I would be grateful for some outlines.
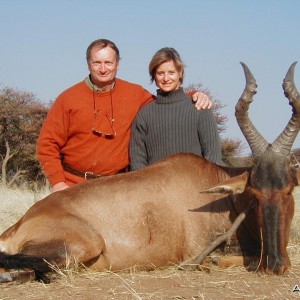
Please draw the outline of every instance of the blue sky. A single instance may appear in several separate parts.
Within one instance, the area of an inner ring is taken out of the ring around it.
[[[60,92],[83,79],[88,73],[85,58],[85,51],[90,42],[98,38],[107,38],[113,40],[119,47],[121,54],[121,62],[118,77],[140,84],[150,91],[155,93],[155,85],[151,85],[147,71],[149,62],[154,53],[162,47],[169,46],[177,49],[186,65],[185,86],[191,83],[202,83],[203,87],[208,88],[214,97],[227,106],[220,112],[228,116],[227,131],[221,136],[241,140],[247,145],[234,118],[234,107],[245,86],[244,74],[239,62],[244,61],[252,72],[258,83],[258,92],[250,109],[250,116],[255,126],[268,141],[272,142],[283,130],[291,115],[291,108],[283,94],[282,81],[290,65],[295,61],[300,60],[300,1],[296,0],[165,0],[43,0],[0,0],[0,34],[1,38],[0,53],[0,89],[6,86],[34,93],[38,99],[46,102],[55,99]],[[295,72],[295,82],[300,91],[300,61]],[[297,137],[293,147],[300,147],[300,137]],[[245,153],[251,152],[247,146]]]

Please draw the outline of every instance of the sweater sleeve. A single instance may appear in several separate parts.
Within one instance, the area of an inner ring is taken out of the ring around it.
[[[67,140],[67,129],[68,118],[64,110],[62,101],[58,98],[52,107],[49,111],[46,119],[43,125],[37,144],[37,156],[41,164],[42,168],[46,175],[49,181],[52,186],[58,182],[62,182],[66,181],[63,170],[61,163],[61,149],[65,144]]]
[[[213,111],[209,109],[210,110],[201,110],[200,117],[198,123],[198,133],[201,146],[203,153],[202,152],[203,157],[212,162],[218,164],[222,164],[222,156],[220,139],[218,131],[217,124]]]
[[[132,171],[138,169],[142,168],[148,165],[146,143],[147,128],[146,123],[143,119],[140,112],[138,114],[134,121],[132,125],[131,134],[130,146],[129,150],[130,154],[130,168]]]

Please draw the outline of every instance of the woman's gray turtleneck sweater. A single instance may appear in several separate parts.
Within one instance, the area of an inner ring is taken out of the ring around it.
[[[132,127],[132,133],[130,145],[130,152],[131,170],[142,168],[170,155],[180,153],[193,153],[203,157],[212,162],[222,164],[220,140],[215,117],[211,109],[201,110],[197,110],[194,105],[191,98],[185,94],[182,87],[169,93],[162,93],[158,90],[156,100],[142,108],[137,115]]]

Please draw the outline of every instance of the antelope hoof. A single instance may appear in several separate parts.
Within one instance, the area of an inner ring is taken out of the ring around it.
[[[19,270],[15,270],[13,271],[2,273],[0,275],[0,283],[5,283],[12,282],[23,283],[33,281],[35,280],[35,274],[33,270],[27,271]]]

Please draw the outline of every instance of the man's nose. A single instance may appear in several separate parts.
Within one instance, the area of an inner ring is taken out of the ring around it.
[[[100,71],[101,73],[105,73],[106,71],[106,66],[103,64],[101,64],[100,67]]]

